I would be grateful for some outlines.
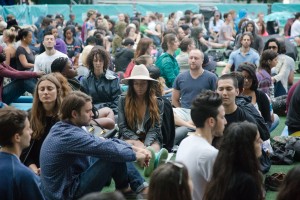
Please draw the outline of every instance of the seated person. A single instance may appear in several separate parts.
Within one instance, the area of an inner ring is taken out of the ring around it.
[[[0,45],[0,97],[0,101],[2,101],[7,104],[9,104],[16,100],[23,94],[27,91],[28,92],[33,93],[34,89],[36,85],[36,78],[41,76],[46,73],[42,72],[20,71],[17,70],[9,66],[4,63],[6,56],[4,52],[2,47]],[[10,78],[15,79],[3,87],[3,84],[4,78]]]
[[[93,102],[94,106],[98,109],[105,107],[109,107],[113,110],[115,115],[119,114],[118,113],[118,102],[121,91],[120,87],[119,80],[116,74],[108,69],[108,66],[110,61],[110,57],[106,50],[99,46],[95,46],[91,51],[87,58],[87,62],[90,72],[88,77],[82,77],[81,84],[85,92],[93,98]]]
[[[127,38],[122,41],[122,46],[124,47],[117,48],[115,54],[115,71],[117,72],[122,71],[120,72],[125,72],[128,65],[134,57],[134,50],[132,49],[134,44],[134,42],[132,39],[128,38]]]
[[[52,127],[48,136],[42,145],[40,157],[42,171],[41,176],[41,186],[43,193],[47,199],[77,199],[88,193],[102,190],[109,180],[114,179],[116,189],[122,192],[132,191],[135,193],[146,193],[148,185],[135,168],[132,162],[136,161],[143,166],[147,166],[151,155],[149,151],[132,146],[118,139],[105,139],[97,137],[87,133],[82,127],[88,125],[93,115],[92,110],[92,100],[90,96],[78,91],[73,91],[64,98],[59,113],[61,113],[61,120]]]
[[[299,109],[300,101],[300,85],[297,85],[295,89],[290,100],[289,105],[288,111],[285,124],[288,126],[288,131],[289,135],[294,134],[292,133],[299,132],[300,130],[300,107]],[[299,136],[298,134],[297,136]]]
[[[70,66],[71,63],[68,58],[60,57],[56,59],[52,62],[51,68],[52,72],[56,72],[54,74],[59,74],[67,81],[67,85],[74,91],[78,91],[79,90],[83,92],[84,92],[84,88],[80,85],[80,83],[75,77],[77,73],[77,71],[72,69],[71,64]],[[94,113],[93,119],[91,122],[91,124],[100,126],[101,128],[112,129],[115,127],[115,119],[113,110],[107,107],[103,107],[103,108],[97,110],[97,113]],[[63,82],[61,86],[64,86]],[[57,75],[55,76],[59,79]]]
[[[120,137],[128,143],[139,148],[148,148],[152,153],[152,159],[150,160],[149,167],[144,169],[144,175],[148,176],[152,173],[153,169],[167,159],[168,155],[168,151],[162,147],[163,143],[163,139],[161,129],[163,110],[163,102],[161,98],[157,98],[155,92],[154,86],[157,81],[151,78],[150,77],[149,72],[145,65],[136,65],[133,69],[130,77],[123,80],[124,83],[128,83],[129,87],[126,96],[121,96],[119,103],[119,107],[118,124]],[[156,156],[153,154],[157,153]]]
[[[270,132],[274,130],[278,125],[279,123],[279,119],[278,115],[273,113],[271,107],[272,109],[272,103],[270,98],[263,92],[259,90],[258,89],[258,81],[255,72],[256,68],[253,64],[247,63],[242,63],[239,67],[237,71],[241,72],[243,74],[239,74],[244,78],[243,90],[241,92],[242,95],[251,97],[251,102],[260,113],[264,120],[267,124],[270,131]]]
[[[216,87],[217,76],[214,74],[202,68],[202,64],[204,59],[204,55],[199,49],[195,49],[190,51],[188,63],[190,70],[182,73],[178,75],[178,76],[174,82],[173,88],[172,101],[173,106],[175,106],[174,110],[175,120],[175,124],[178,126],[183,126],[195,129],[195,127],[191,120],[190,111],[191,103],[201,91],[206,90],[210,90],[215,91]],[[187,135],[182,135],[180,136],[176,134],[175,140],[175,144],[179,143],[177,136],[182,139]],[[177,119],[176,114],[178,117]]]
[[[0,109],[0,143],[1,147],[0,152],[0,177],[1,175],[0,184],[0,189],[1,199],[18,199],[43,200],[44,198],[39,188],[40,182],[40,178],[37,176],[20,162],[19,158],[23,149],[29,146],[32,132],[28,118],[26,112],[22,111],[9,107]]]

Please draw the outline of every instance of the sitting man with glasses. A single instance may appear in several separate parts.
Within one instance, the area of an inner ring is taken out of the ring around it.
[[[255,66],[259,66],[259,63],[260,57],[256,50],[250,47],[254,40],[252,34],[249,32],[244,32],[242,35],[240,40],[241,46],[240,48],[234,51],[230,54],[228,62],[222,72],[222,75],[230,72],[231,71],[236,71],[239,65],[244,62],[248,62],[257,65]]]
[[[212,174],[213,165],[218,153],[218,150],[212,146],[212,142],[215,137],[221,137],[226,123],[224,106],[222,104],[222,96],[212,91],[205,91],[199,94],[192,103],[191,112],[191,117],[196,127],[196,132],[183,140],[181,143],[177,152],[176,161],[180,161],[186,165],[193,183],[193,193],[192,195],[194,200],[198,200],[203,198],[204,193],[206,185],[210,179]]]

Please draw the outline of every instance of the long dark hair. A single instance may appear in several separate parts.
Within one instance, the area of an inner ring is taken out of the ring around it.
[[[127,122],[128,126],[133,130],[136,124],[137,119],[140,123],[142,120],[144,116],[139,116],[139,106],[136,99],[136,94],[134,90],[134,80],[129,80],[128,85],[128,90],[125,99],[125,115]],[[145,95],[145,100],[149,110],[152,127],[154,127],[155,122],[159,121],[159,114],[160,116],[158,105],[157,106],[156,91],[154,85],[155,83],[152,81],[148,81],[148,86],[147,91]]]
[[[243,62],[245,63],[241,63],[238,68],[237,71],[241,72],[244,71],[248,72],[248,73],[250,76],[252,80],[252,83],[250,89],[254,91],[256,91],[258,87],[258,80],[256,76],[255,69],[256,71],[256,66],[254,64],[247,62]]]
[[[254,142],[255,142],[258,130],[256,125],[245,121],[246,122],[231,123],[224,133],[224,137],[220,147],[218,155],[214,164],[213,170],[213,174],[211,180],[208,184],[204,196],[204,200],[214,200],[225,199],[226,195],[230,193],[230,185],[237,185],[239,180],[235,179],[235,175],[239,172],[245,173],[251,176],[254,180],[257,187],[258,191],[260,191],[257,198],[258,200],[263,199],[261,189],[262,183],[262,179],[259,173],[259,163],[255,151]]]
[[[295,199],[300,196],[300,189],[299,191],[300,183],[300,166],[296,166],[291,170],[289,171],[284,180],[283,183],[280,188],[278,193],[277,200],[288,200]]]
[[[278,55],[277,53],[272,50],[268,49],[263,51],[261,56],[260,58],[259,69],[263,69],[266,70],[271,76],[271,67],[269,63],[269,61],[271,61],[277,57]]]
[[[164,200],[168,199],[177,200],[192,200],[191,190],[189,184],[189,177],[187,168],[184,164],[177,162],[173,163],[167,163],[158,167],[152,174],[149,187],[148,200]]]

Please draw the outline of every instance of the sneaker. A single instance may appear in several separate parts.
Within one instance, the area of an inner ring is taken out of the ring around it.
[[[152,173],[154,169],[155,161],[155,153],[152,147],[151,148],[150,146],[146,148],[151,152],[151,158],[149,162],[149,166],[144,168],[144,175],[145,177],[149,177]]]
[[[284,178],[285,178],[286,174],[282,173],[275,173],[271,175],[267,175],[265,179],[265,184],[266,190],[277,191],[280,186],[283,182]]]
[[[168,155],[168,151],[164,148],[162,148],[157,154],[156,152],[156,156],[154,168],[156,168],[160,165],[164,163],[165,163],[166,159],[167,161]]]

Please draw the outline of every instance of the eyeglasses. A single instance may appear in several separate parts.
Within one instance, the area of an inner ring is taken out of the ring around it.
[[[168,163],[172,164],[172,165],[177,167],[179,170],[179,185],[181,185],[182,184],[183,172],[184,165],[180,163],[169,160],[170,161],[165,162]]]
[[[268,49],[277,49],[279,47],[275,46],[268,46]]]
[[[251,81],[252,81],[252,77],[244,77],[244,80]]]

